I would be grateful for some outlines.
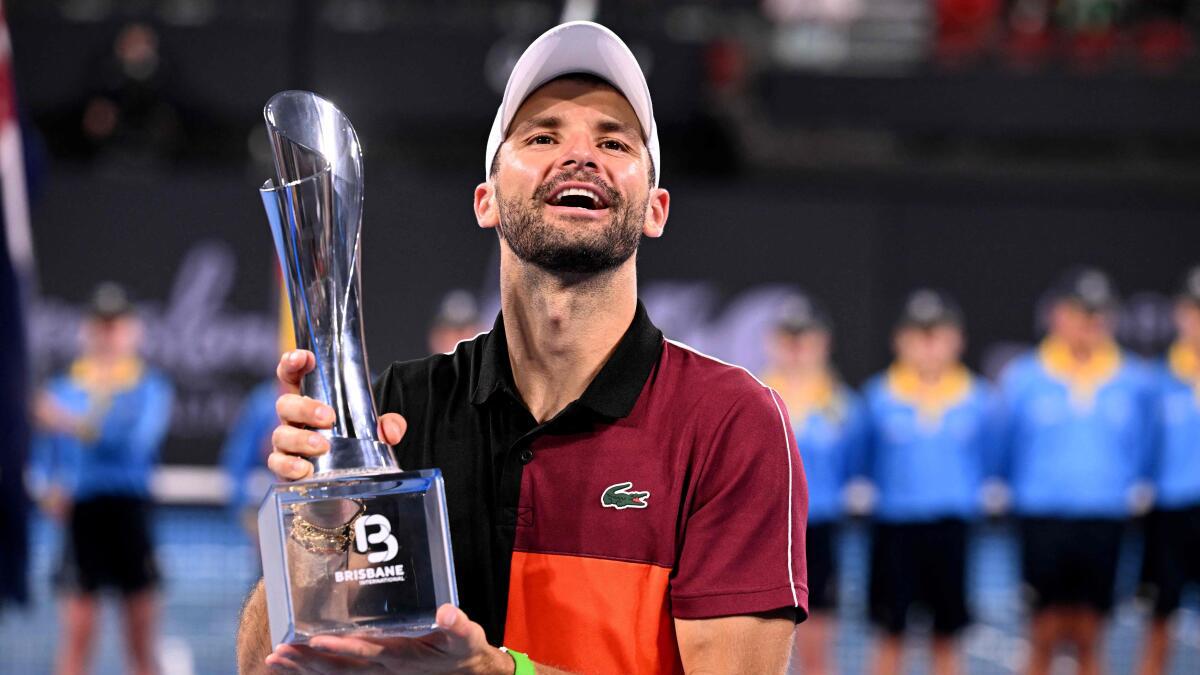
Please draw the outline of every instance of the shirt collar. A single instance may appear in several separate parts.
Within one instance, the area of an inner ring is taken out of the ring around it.
[[[611,355],[577,401],[581,405],[604,417],[615,419],[623,418],[631,412],[654,366],[660,357],[663,344],[663,334],[650,320],[643,304],[638,300],[634,318]],[[486,403],[496,392],[503,391],[516,400],[520,400],[511,369],[502,314],[498,314],[492,332],[485,335],[480,364],[475,376],[472,401],[477,404]]]

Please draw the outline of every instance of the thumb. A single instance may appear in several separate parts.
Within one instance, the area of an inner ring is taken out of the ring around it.
[[[389,445],[395,445],[399,443],[405,434],[407,427],[406,420],[400,415],[396,413],[385,413],[379,417],[378,424],[378,430],[380,438]]]
[[[455,606],[447,603],[440,606],[436,615],[436,625],[448,639],[451,645],[465,646],[469,645],[472,633],[475,625],[462,610]]]

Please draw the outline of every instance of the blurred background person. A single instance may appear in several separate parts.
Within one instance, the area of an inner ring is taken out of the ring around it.
[[[797,293],[787,296],[779,306],[766,342],[768,360],[764,381],[779,394],[787,406],[809,487],[809,512],[806,536],[810,617],[797,628],[793,659],[804,675],[830,675],[837,670],[830,653],[835,639],[832,624],[838,601],[837,524],[843,514],[842,495],[848,476],[848,460],[862,440],[862,405],[855,393],[842,382],[831,361],[833,327],[828,314],[806,294]]]
[[[883,635],[876,650],[874,669],[878,675],[896,675],[904,671],[901,656],[911,608],[922,608],[932,615],[932,672],[943,675],[962,672],[956,638],[969,622],[966,580],[969,523],[978,516],[993,413],[992,397],[985,383],[965,367],[960,359],[964,348],[963,313],[951,298],[938,291],[923,289],[913,292],[905,302],[894,333],[895,362],[867,383],[864,394],[869,434],[860,468],[877,489],[871,545],[869,602],[872,619]]]
[[[267,487],[272,480],[265,466],[266,457],[270,452],[270,437],[278,423],[275,402],[280,394],[277,380],[271,379],[256,386],[246,398],[221,450],[221,464],[228,486],[228,503],[231,511],[253,541],[257,542],[257,512]]]
[[[1094,675],[1103,671],[1101,641],[1105,618],[1112,608],[1121,543],[1148,443],[1148,373],[1135,357],[1122,351],[1113,335],[1113,317],[1119,301],[1110,278],[1098,269],[1082,268],[1066,271],[1047,297],[1047,336],[1036,349],[1012,362],[1002,378],[1006,430],[1004,470],[1011,487],[1014,513],[1020,518],[1022,577],[1032,606],[1030,674],[1048,674],[1056,647],[1073,646],[1080,675]]]
[[[1160,675],[1167,672],[1171,619],[1180,607],[1182,594],[1187,585],[1200,583],[1200,265],[1189,270],[1176,300],[1174,316],[1177,335],[1157,373],[1157,387],[1153,413],[1157,428],[1150,462],[1155,506],[1146,519],[1142,580],[1153,607],[1152,623],[1145,640],[1140,675]]]
[[[451,353],[460,341],[474,338],[484,329],[481,321],[479,305],[473,294],[465,290],[455,289],[446,294],[439,305],[437,313],[429,329],[428,344],[431,353]]]
[[[41,502],[47,513],[65,523],[62,563],[56,581],[62,600],[62,641],[56,672],[67,675],[87,672],[98,615],[98,593],[104,589],[119,592],[125,623],[128,672],[144,675],[156,672],[154,635],[157,618],[156,586],[159,578],[152,537],[149,481],[171,414],[172,388],[164,377],[140,361],[141,326],[122,287],[107,282],[96,288],[82,330],[82,353],[65,374],[53,379],[35,402],[34,417],[38,433],[34,451],[35,474],[39,476]]]

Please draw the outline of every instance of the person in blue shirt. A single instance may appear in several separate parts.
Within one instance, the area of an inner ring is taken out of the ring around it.
[[[247,396],[221,450],[221,464],[229,485],[229,506],[247,532],[257,541],[257,511],[271,479],[269,473],[263,468],[266,456],[270,453],[271,435],[278,423],[275,403],[280,393],[278,381],[271,379],[256,386]]]
[[[130,671],[139,675],[157,672],[153,635],[158,613],[156,588],[159,577],[151,537],[149,480],[171,417],[172,388],[165,378],[137,358],[141,329],[123,289],[113,284],[99,285],[83,327],[83,352],[66,373],[50,381],[35,404],[34,418],[38,433],[34,443],[32,472],[47,511],[66,521],[63,562],[55,580],[62,596],[64,638],[57,672],[67,674],[86,672],[98,615],[98,592],[110,588],[121,595],[126,624]]]
[[[1113,605],[1115,578],[1125,523],[1131,514],[1133,497],[1144,473],[1148,434],[1149,374],[1143,364],[1119,348],[1112,333],[1117,297],[1109,276],[1093,268],[1069,270],[1050,291],[1046,304],[1048,333],[1037,349],[1014,360],[1001,376],[1005,412],[1004,457],[999,469],[1011,489],[1012,507],[1020,525],[1022,576],[1032,604],[1030,675],[1048,674],[1055,650],[1062,645],[1074,646],[1080,674],[1100,673],[1102,668],[1101,638],[1104,620]]]
[[[908,296],[894,334],[895,362],[866,384],[864,394],[868,434],[862,457],[855,462],[859,472],[874,484],[877,494],[873,515],[869,600],[872,621],[884,632],[876,653],[875,672],[884,675],[901,674],[903,638],[912,606],[922,607],[932,615],[933,638],[932,647],[933,673],[944,675],[962,671],[956,637],[969,622],[966,595],[968,524],[980,514],[981,493],[994,417],[993,398],[986,384],[960,362],[964,343],[963,313],[947,294],[923,288]]]
[[[843,513],[842,493],[848,477],[848,460],[862,439],[862,406],[854,392],[841,381],[830,360],[832,325],[828,315],[805,293],[793,293],[784,298],[777,310],[767,341],[768,364],[764,377],[764,382],[778,392],[788,409],[809,489],[809,515],[806,535],[810,617],[797,631],[793,657],[807,675],[825,675],[836,672],[828,651],[833,639],[830,615],[837,602],[836,526]]]
[[[1156,388],[1152,414],[1156,428],[1154,445],[1149,463],[1155,498],[1154,509],[1146,519],[1144,557],[1142,575],[1143,586],[1153,602],[1153,620],[1147,636],[1140,669],[1141,675],[1160,675],[1167,672],[1171,618],[1179,608],[1183,590],[1189,584],[1200,584],[1200,265],[1188,272],[1173,309],[1177,335],[1164,360],[1156,369]]]

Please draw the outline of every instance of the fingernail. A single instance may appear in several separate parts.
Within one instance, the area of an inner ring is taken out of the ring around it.
[[[332,419],[333,415],[332,409],[326,406],[322,406],[317,409],[316,413],[318,420],[323,421],[328,421]]]
[[[322,438],[318,435],[314,434],[309,436],[308,441],[309,446],[313,448],[318,448],[322,446]]]
[[[385,428],[389,437],[390,438],[394,438],[400,434],[399,426],[390,420],[385,420],[384,423]]]
[[[297,351],[291,351],[288,355],[288,359],[290,363],[296,364],[300,364],[300,353]]]
[[[291,466],[295,473],[303,474],[307,472],[306,467],[307,461],[300,459],[293,459],[291,462]]]

